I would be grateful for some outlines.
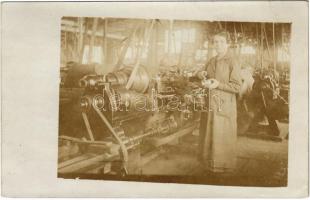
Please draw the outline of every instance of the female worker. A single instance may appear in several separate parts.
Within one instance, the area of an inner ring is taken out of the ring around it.
[[[232,172],[236,166],[236,161],[237,157],[236,153],[237,137],[237,113],[236,96],[238,93],[241,85],[240,70],[236,62],[229,47],[230,38],[228,33],[224,31],[220,31],[215,34],[213,39],[214,45],[217,55],[211,59],[206,65],[204,71],[199,72],[198,76],[207,80],[202,81],[204,87],[210,92],[209,101],[209,107],[208,112],[203,112],[201,117],[199,154],[202,161],[207,170],[213,172]]]

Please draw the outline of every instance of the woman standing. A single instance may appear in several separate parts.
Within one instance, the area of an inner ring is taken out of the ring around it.
[[[241,84],[240,69],[229,48],[230,37],[228,32],[220,31],[214,35],[213,41],[217,55],[209,60],[204,71],[200,72],[199,75],[203,79],[206,75],[208,80],[202,84],[210,91],[209,102],[209,111],[202,113],[200,131],[200,157],[202,160],[208,171],[217,172],[230,172],[234,170],[236,166],[237,154],[236,156],[237,134],[237,111],[236,96],[240,89]]]

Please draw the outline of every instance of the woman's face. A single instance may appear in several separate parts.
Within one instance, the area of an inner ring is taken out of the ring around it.
[[[215,35],[214,38],[214,46],[217,53],[218,54],[224,54],[226,53],[228,48],[228,44],[226,39],[227,38],[219,35]]]

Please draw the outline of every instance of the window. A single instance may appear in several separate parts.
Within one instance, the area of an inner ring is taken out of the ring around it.
[[[141,59],[143,59],[147,58],[149,47],[149,46],[147,43],[144,47],[142,42],[139,47],[138,45],[137,45],[133,47],[128,47],[127,51],[126,52],[125,59],[129,60],[133,60],[136,59],[138,51],[138,48],[140,48],[140,50],[143,50],[142,48],[144,48],[144,50],[142,53],[141,55]]]
[[[181,52],[182,43],[194,43],[196,38],[196,29],[192,28],[190,29],[182,29],[174,31],[173,31],[171,39],[172,39],[171,44],[171,52],[175,53],[177,54]],[[169,30],[166,30],[165,33],[165,50],[166,54],[168,52],[169,38]]]
[[[254,55],[256,52],[255,48],[252,46],[246,46],[242,45],[241,48],[241,54]]]
[[[207,59],[207,55],[208,51],[203,49],[198,49],[196,52],[195,56],[195,60],[198,61],[206,61]]]
[[[280,48],[278,50],[278,61],[281,62],[288,62],[289,60],[289,55],[288,51],[284,50],[286,49]]]
[[[98,46],[94,46],[93,49],[93,53],[92,51],[93,55],[92,62],[93,62],[101,64],[102,60],[103,53],[102,52],[102,47]],[[89,45],[85,45],[83,54],[83,58],[82,62],[83,64],[87,64],[88,63],[89,53]]]
[[[125,59],[133,59],[134,57],[134,53],[132,47],[128,47],[125,55]]]

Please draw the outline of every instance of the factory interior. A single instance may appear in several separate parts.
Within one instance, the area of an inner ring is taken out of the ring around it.
[[[182,183],[246,186],[287,186],[289,125],[290,45],[291,23],[253,22],[203,21],[156,19],[141,19],[90,17],[62,17],[61,22],[60,83],[58,153],[58,177],[71,178]],[[204,164],[199,160],[200,124],[200,115],[207,100],[207,90],[201,87],[196,75],[216,53],[211,37],[219,30],[224,30],[230,34],[230,48],[241,69],[242,84],[237,99],[237,165],[233,174],[226,174],[205,172]],[[173,98],[180,100],[180,103],[170,103]]]

